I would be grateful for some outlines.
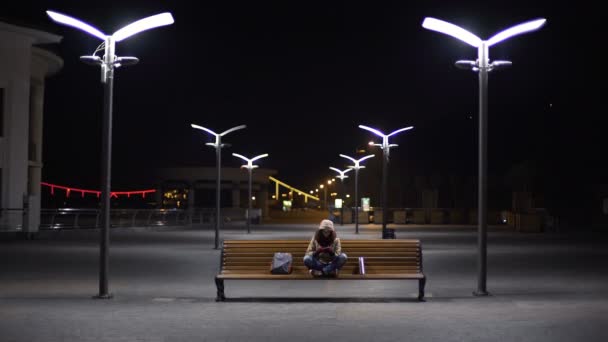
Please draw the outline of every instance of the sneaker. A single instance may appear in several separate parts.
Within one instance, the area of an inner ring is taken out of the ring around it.
[[[323,272],[318,270],[310,269],[309,270],[310,275],[314,277],[318,277],[323,275]]]
[[[323,275],[326,277],[331,277],[329,278],[337,277],[337,270],[333,270],[328,272],[324,271],[323,270]]]

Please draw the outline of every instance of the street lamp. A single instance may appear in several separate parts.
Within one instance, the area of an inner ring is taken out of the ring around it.
[[[329,211],[330,205],[328,204],[327,197],[327,192],[329,191],[329,187],[332,183],[332,182],[331,178],[330,180],[327,180],[327,186],[323,189],[325,189],[324,196],[325,197],[326,209],[328,209]],[[331,194],[330,195],[331,197]]]
[[[103,223],[100,232],[100,260],[99,293],[95,298],[106,299],[113,298],[108,289],[109,255],[110,202],[111,192],[111,166],[112,144],[112,115],[113,93],[114,69],[123,66],[132,65],[138,62],[137,57],[116,57],[115,52],[115,44],[140,32],[157,27],[173,24],[174,20],[171,14],[167,12],[141,19],[122,28],[111,35],[107,35],[95,28],[75,18],[50,10],[46,12],[49,17],[57,23],[76,28],[86,32],[104,41],[95,51],[92,56],[83,56],[79,59],[88,64],[101,66],[101,81],[104,85],[103,126],[102,130],[101,191],[101,219]],[[103,58],[95,55],[103,47],[105,53]]]
[[[334,167],[329,167],[330,169],[335,171],[339,173],[339,176],[337,176],[341,181],[341,186],[343,194],[347,193],[346,192],[344,186],[344,179],[349,177],[345,175],[348,171],[352,171],[352,169],[340,170]],[[341,214],[341,218],[340,222],[342,226],[343,224],[344,210],[344,206],[345,200],[340,209]]]
[[[387,230],[386,230],[388,214],[387,205],[387,195],[388,191],[387,187],[388,177],[388,166],[390,150],[391,147],[397,147],[397,144],[389,144],[388,138],[401,132],[413,129],[413,126],[398,129],[388,134],[385,134],[378,130],[364,125],[359,125],[358,127],[369,131],[377,135],[383,139],[381,144],[370,142],[369,145],[374,146],[378,146],[382,148],[383,154],[383,165],[382,188],[382,205],[383,209],[382,232],[382,238],[384,239],[388,237]]]
[[[216,138],[214,143],[206,143],[206,145],[214,147],[216,150],[216,163],[217,167],[216,188],[216,212],[215,237],[214,248],[217,249],[219,248],[219,240],[220,212],[220,204],[221,182],[221,148],[224,146],[229,146],[229,144],[221,144],[221,138],[231,132],[242,129],[246,128],[246,125],[236,126],[218,134],[209,129],[195,124],[191,124],[191,127],[197,129],[202,130],[211,134]]]
[[[374,155],[369,155],[364,157],[357,160],[349,156],[342,154],[338,156],[351,160],[355,164],[347,167],[355,170],[355,197],[354,201],[355,205],[355,230],[357,235],[359,233],[358,226],[358,209],[359,205],[358,200],[358,177],[359,169],[366,167],[359,164],[365,160],[374,157]]]
[[[258,167],[258,165],[253,165],[253,161],[263,158],[268,156],[268,154],[263,154],[249,159],[240,154],[232,153],[232,155],[241,159],[247,162],[247,165],[240,166],[247,169],[249,177],[248,180],[248,193],[249,203],[247,215],[247,233],[250,233],[250,226],[252,207],[252,173],[253,169]]]
[[[456,38],[478,49],[478,57],[476,61],[456,61],[456,67],[472,70],[479,73],[479,128],[478,137],[479,141],[478,154],[478,287],[474,295],[481,296],[489,295],[486,288],[487,226],[487,122],[488,110],[487,103],[488,73],[493,70],[512,65],[510,61],[494,61],[490,64],[489,47],[494,45],[511,37],[538,29],[545,24],[546,19],[538,19],[523,23],[502,31],[485,41],[473,34],[455,25],[438,19],[427,17],[422,24],[424,28],[446,34]]]
[[[323,185],[325,184],[320,184],[319,187],[320,189],[324,190],[324,196],[323,209],[327,209],[327,198],[326,193],[327,195],[327,188]]]

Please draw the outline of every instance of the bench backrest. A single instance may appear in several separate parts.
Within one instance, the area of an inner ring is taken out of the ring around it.
[[[419,240],[391,239],[387,240],[341,240],[342,251],[348,255],[347,264],[343,267],[343,272],[356,273],[358,268],[358,257],[364,257],[366,273],[422,273],[422,260],[421,245]],[[272,258],[275,252],[284,252],[291,253],[294,260],[294,272],[307,272],[302,261],[310,240],[225,240],[223,244],[221,264],[221,269],[223,273],[239,272],[244,273],[268,272]]]

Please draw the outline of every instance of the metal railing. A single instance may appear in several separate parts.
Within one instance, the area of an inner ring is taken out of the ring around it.
[[[476,209],[472,208],[388,208],[387,223],[404,224],[476,224],[477,216]],[[363,211],[361,207],[359,210],[359,223],[365,224],[370,223],[382,223],[382,207],[373,207],[368,211]],[[489,210],[488,215],[488,224],[507,224],[507,210]],[[344,208],[344,223],[352,223],[354,220],[354,208]],[[332,211],[332,216],[338,216],[341,214],[340,209],[336,209]]]
[[[112,228],[119,227],[141,227],[164,226],[185,226],[193,224],[202,224],[214,222],[214,210],[209,208],[200,208],[192,211],[181,209],[112,209],[110,213],[110,223]],[[60,209],[42,209],[41,213],[40,230],[95,228],[99,228],[101,224],[100,215],[100,211],[95,209],[58,208]]]
[[[0,231],[13,232],[17,232],[22,231],[24,219],[24,215],[27,213],[24,209],[18,208],[0,208]]]

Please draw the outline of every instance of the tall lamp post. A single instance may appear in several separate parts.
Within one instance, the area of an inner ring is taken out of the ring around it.
[[[324,189],[325,189],[324,195],[325,197],[326,207],[329,211],[330,205],[327,200],[327,192],[330,191],[329,188],[330,185],[332,185],[332,180],[327,180],[327,184]],[[330,193],[330,198],[331,196],[331,191]]]
[[[319,187],[320,189],[324,190],[324,194],[323,209],[327,209],[327,204],[326,193],[326,189],[324,185],[325,184],[320,184]]]
[[[488,73],[493,70],[512,65],[510,61],[494,61],[490,64],[489,47],[516,35],[536,30],[545,24],[546,19],[538,19],[523,23],[502,31],[487,40],[483,40],[471,33],[455,25],[438,19],[427,17],[422,24],[424,28],[446,34],[458,39],[476,48],[478,52],[478,57],[476,61],[461,60],[456,62],[456,67],[472,70],[479,73],[479,127],[478,138],[479,142],[478,151],[478,285],[474,295],[479,296],[489,295],[486,288],[487,250],[487,126],[488,108],[487,103]]]
[[[123,66],[132,65],[138,62],[137,57],[116,57],[115,52],[116,43],[148,29],[172,24],[174,20],[171,14],[167,12],[141,19],[122,28],[111,35],[107,35],[92,26],[72,17],[49,10],[46,14],[55,22],[82,30],[99,39],[104,41],[91,56],[85,56],[79,57],[83,62],[101,67],[101,81],[104,87],[103,122],[102,134],[101,187],[101,218],[103,223],[100,232],[100,261],[99,294],[93,298],[108,299],[113,297],[108,290],[109,256],[110,201],[111,193],[111,166],[112,144],[112,117],[113,95],[114,69]],[[100,57],[95,54],[103,49],[105,55]]]
[[[359,125],[359,129],[360,128],[367,130],[377,135],[383,139],[381,144],[370,142],[369,144],[372,146],[378,146],[382,148],[383,154],[383,162],[382,193],[383,220],[382,221],[382,238],[384,239],[388,237],[387,230],[386,230],[388,214],[387,201],[387,195],[388,191],[387,187],[388,179],[388,168],[390,149],[392,147],[397,147],[397,144],[389,144],[388,138],[392,136],[404,131],[408,130],[413,129],[413,126],[402,128],[394,131],[388,134],[385,134],[378,130],[364,125]]]
[[[248,199],[249,197],[247,216],[247,233],[250,233],[250,227],[252,207],[252,173],[253,169],[258,167],[258,165],[253,165],[253,161],[266,157],[268,157],[268,154],[263,154],[249,159],[240,154],[232,153],[232,155],[241,159],[247,162],[247,164],[240,167],[248,169]]]
[[[246,128],[246,125],[241,125],[233,127],[221,133],[216,133],[209,129],[195,124],[191,124],[191,127],[197,129],[202,130],[215,136],[215,143],[206,143],[206,145],[214,147],[216,150],[216,163],[217,167],[216,188],[216,208],[215,231],[214,248],[217,249],[219,248],[219,232],[221,215],[220,214],[220,204],[221,182],[221,148],[225,146],[229,146],[229,144],[222,144],[221,139],[224,136],[234,131]]]
[[[359,233],[358,218],[358,209],[359,205],[358,200],[358,179],[359,169],[366,167],[359,164],[365,160],[374,157],[374,155],[369,155],[359,159],[358,160],[344,154],[340,154],[339,156],[350,160],[355,164],[347,167],[355,170],[355,201],[354,199],[355,207],[355,231],[357,235]]]
[[[335,171],[340,174],[336,177],[341,180],[341,189],[343,194],[345,194],[344,181],[345,178],[349,178],[345,174],[353,169],[340,170],[334,167],[330,167],[328,168]],[[340,209],[340,213],[341,217],[340,224],[343,225],[344,210],[344,203],[343,203]]]

